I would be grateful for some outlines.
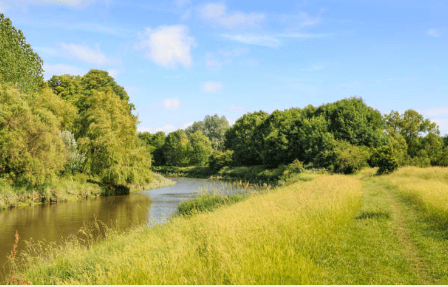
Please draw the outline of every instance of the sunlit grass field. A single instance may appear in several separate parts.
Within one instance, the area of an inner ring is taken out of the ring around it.
[[[14,274],[34,284],[394,284],[448,284],[448,242],[443,223],[447,215],[448,169],[438,168],[403,168],[391,175],[375,176],[374,170],[365,170],[355,176],[333,175],[309,175],[308,181],[302,181],[263,193],[256,193],[230,205],[222,205],[215,210],[174,217],[166,224],[149,228],[142,227],[122,234],[111,233],[105,240],[86,248],[72,240],[64,247],[40,247],[45,256],[23,256],[30,266]]]

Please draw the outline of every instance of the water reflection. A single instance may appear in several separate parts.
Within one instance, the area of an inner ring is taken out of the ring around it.
[[[12,249],[15,237],[15,232],[19,231],[20,239],[18,247],[19,252],[25,248],[24,240],[29,241],[32,237],[34,241],[44,240],[48,242],[60,242],[69,235],[76,234],[85,223],[100,220],[108,226],[123,230],[130,227],[149,223],[162,223],[166,221],[171,213],[176,210],[181,202],[197,195],[197,191],[206,190],[218,191],[222,193],[232,193],[237,191],[236,187],[220,182],[207,180],[178,178],[172,179],[178,183],[173,186],[122,196],[116,196],[102,197],[75,202],[48,204],[13,209],[0,212],[0,281],[2,277],[3,268]]]

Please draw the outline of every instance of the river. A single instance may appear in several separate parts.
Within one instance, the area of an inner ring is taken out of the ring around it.
[[[16,230],[19,234],[18,253],[25,248],[25,242],[30,240],[60,243],[70,235],[77,235],[80,229],[87,223],[99,220],[108,226],[121,230],[145,224],[164,223],[171,213],[176,210],[180,203],[193,197],[201,190],[218,190],[222,192],[236,192],[235,188],[223,182],[199,179],[169,178],[177,182],[174,186],[139,192],[123,196],[115,196],[101,197],[74,202],[66,202],[45,204],[0,211],[0,281],[4,276],[4,268],[7,264],[7,258],[13,248]]]

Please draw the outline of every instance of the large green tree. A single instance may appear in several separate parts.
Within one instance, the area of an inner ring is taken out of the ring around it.
[[[177,131],[170,133],[167,137],[165,141],[164,150],[165,159],[167,165],[172,166],[187,166],[190,162],[191,151],[191,147],[190,142],[186,134],[183,130],[177,130]]]
[[[262,124],[269,115],[269,114],[263,111],[248,113],[239,118],[231,128],[226,131],[225,138],[225,148],[234,151],[233,156],[234,165],[256,165],[262,163],[261,153],[262,143],[255,138],[255,132],[258,126]]]
[[[43,83],[43,71],[42,66],[43,62],[39,55],[33,51],[30,45],[26,43],[26,40],[21,30],[17,30],[12,24],[11,20],[3,15],[5,14],[0,14],[0,83],[14,83],[22,92],[27,93],[36,92]]]
[[[59,136],[60,120],[48,109],[39,105],[32,106],[26,101],[26,97],[10,84],[0,85],[0,176],[11,179],[14,183],[32,186],[37,186],[49,183],[63,170],[66,161],[65,146]]]
[[[197,131],[201,131],[204,135],[208,137],[212,144],[213,150],[224,150],[225,133],[230,127],[229,123],[225,116],[220,117],[216,114],[212,116],[209,115],[205,116],[204,121],[194,122],[192,126],[188,127],[185,131],[187,135],[189,135]]]
[[[199,165],[203,166],[207,164],[209,160],[209,158],[213,151],[211,142],[205,135],[204,136],[200,130],[190,134],[191,153],[190,158],[190,164],[195,165]]]

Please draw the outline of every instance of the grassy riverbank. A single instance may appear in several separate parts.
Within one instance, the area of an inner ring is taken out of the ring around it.
[[[93,181],[86,176],[80,174],[75,176],[69,176],[60,178],[54,181],[52,185],[40,188],[33,188],[35,189],[12,185],[4,180],[0,179],[0,210],[12,207],[17,207],[48,202],[74,201],[82,199],[100,196],[108,194],[113,194],[115,190],[112,190],[106,186]],[[175,182],[167,179],[157,173],[153,173],[153,178],[152,182],[145,185],[132,185],[127,186],[130,192],[153,189],[155,188],[174,185]]]
[[[302,181],[263,193],[256,193],[234,204],[208,212],[176,217],[166,224],[152,228],[140,228],[124,234],[114,234],[104,241],[86,248],[73,244],[61,249],[48,248],[45,257],[25,257],[30,267],[15,274],[35,284],[448,284],[448,246],[445,222],[448,218],[448,168],[403,168],[393,174],[385,176],[374,176],[374,171],[366,170],[355,176],[333,175],[309,175],[312,181]]]

